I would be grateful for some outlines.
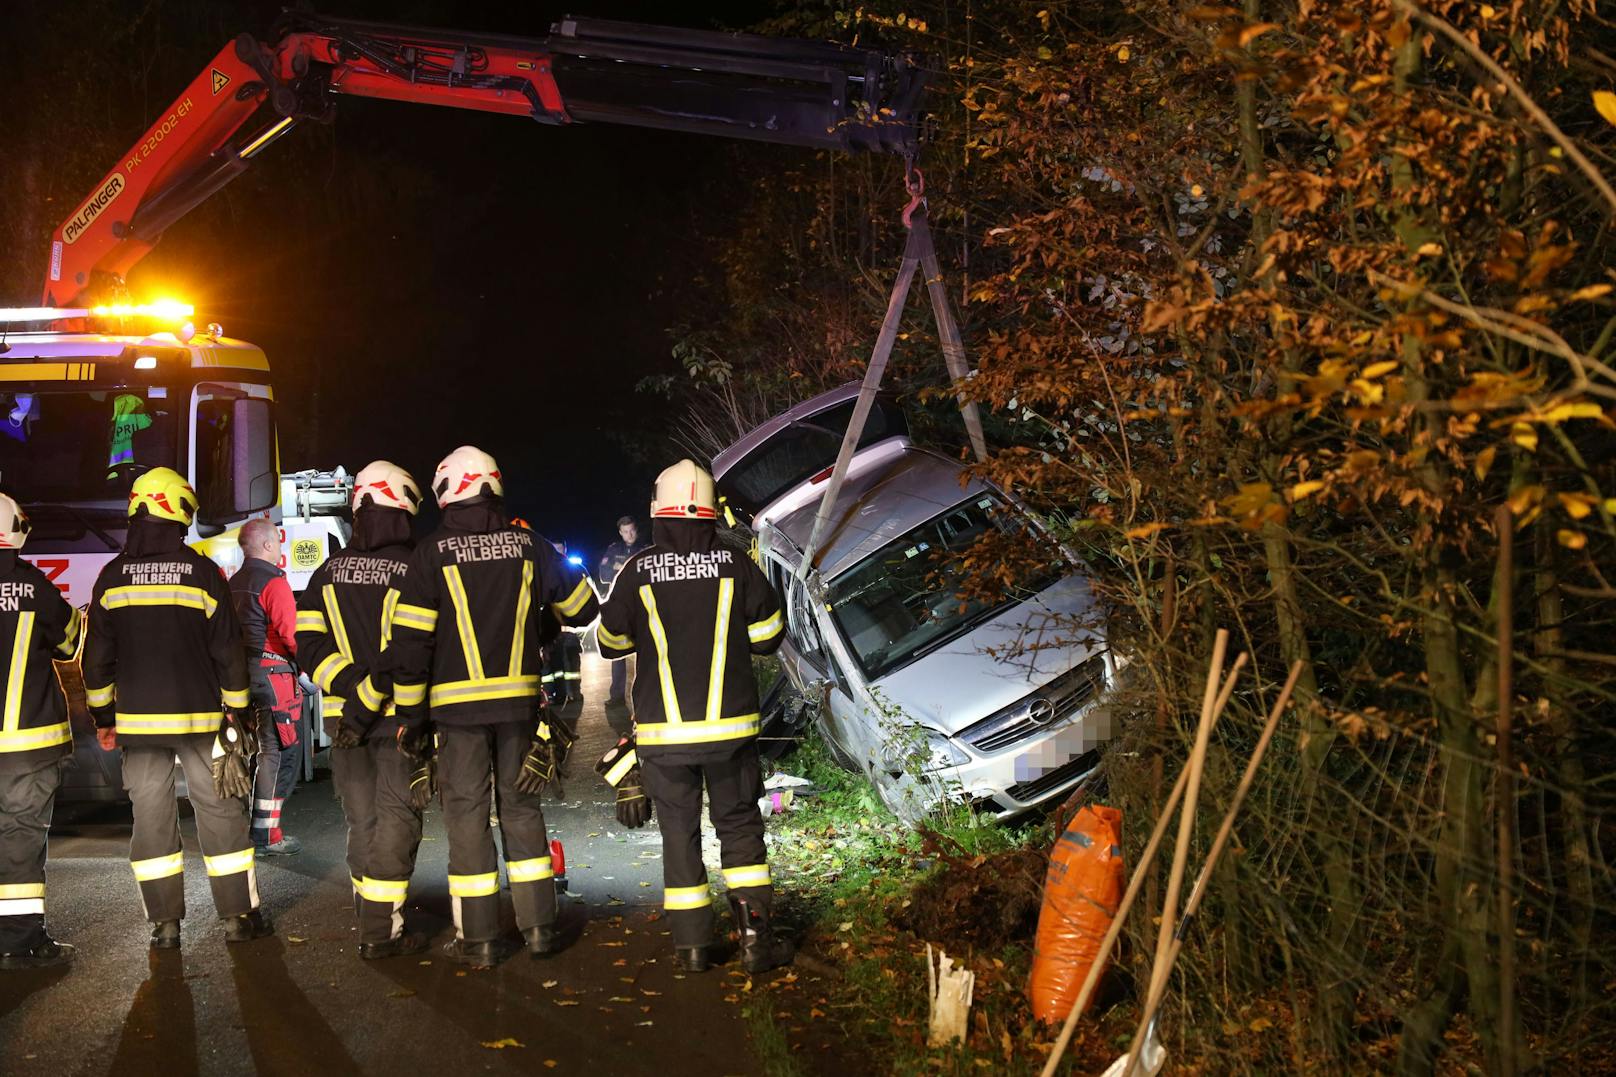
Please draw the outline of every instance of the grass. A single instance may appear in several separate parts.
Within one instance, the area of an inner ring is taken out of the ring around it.
[[[766,1073],[792,1077],[815,1072],[905,1074],[978,1074],[1035,1070],[1044,1034],[1030,1024],[1024,991],[1031,960],[1030,940],[977,948],[957,940],[931,939],[978,974],[969,1043],[931,1050],[925,1043],[928,1014],[925,941],[907,929],[917,900],[928,900],[925,884],[999,854],[1049,842],[1049,825],[1040,821],[1012,828],[975,816],[963,805],[948,808],[929,821],[930,841],[892,816],[865,780],[840,768],[816,734],[777,767],[814,782],[814,795],[796,798],[792,811],[769,820],[771,862],[777,882],[780,921],[803,940],[806,959],[797,967],[802,980],[772,981],[749,1005],[747,1015],[756,1050]],[[820,1059],[814,1045],[839,1040],[842,1048]],[[829,965],[835,972],[812,981],[809,970]]]

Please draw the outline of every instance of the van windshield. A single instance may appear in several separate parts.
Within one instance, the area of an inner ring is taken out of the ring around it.
[[[135,477],[155,467],[175,467],[177,449],[176,420],[165,387],[140,386],[66,391],[0,391],[0,488],[24,504],[124,504]]]
[[[1020,601],[1027,594],[1040,592],[1059,580],[1066,570],[1057,557],[1021,593],[1004,596],[1002,601],[960,599],[962,572],[960,554],[981,535],[994,528],[1009,532],[1019,531],[1026,524],[996,496],[984,492],[966,500],[894,540],[830,582],[829,593],[831,612],[870,681],[905,665]]]

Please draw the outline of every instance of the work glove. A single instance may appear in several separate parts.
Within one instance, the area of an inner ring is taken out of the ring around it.
[[[338,749],[357,748],[365,739],[380,716],[362,704],[356,696],[345,698],[332,744]]]
[[[409,792],[410,805],[417,811],[424,810],[438,792],[436,754],[432,731],[429,726],[422,725],[417,727],[400,727],[397,736],[398,749],[412,762]]]
[[[247,710],[228,709],[219,727],[211,755],[211,768],[215,793],[222,799],[243,798],[249,796],[252,790],[249,744],[254,745],[251,721]]]
[[[541,716],[535,725],[530,744],[523,757],[520,771],[515,783],[517,790],[528,795],[539,795],[553,782],[556,786],[558,797],[564,797],[560,782],[560,764],[565,755],[565,750],[561,745],[556,724]]]
[[[616,792],[616,817],[621,824],[631,829],[643,827],[651,821],[653,813],[651,802],[644,792],[633,737],[622,737],[596,764],[595,770]]]

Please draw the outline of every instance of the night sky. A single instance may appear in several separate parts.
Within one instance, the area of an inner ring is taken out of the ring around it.
[[[613,521],[623,512],[645,515],[652,478],[676,453],[662,437],[668,418],[665,402],[633,389],[641,376],[674,369],[667,329],[676,324],[724,208],[710,199],[738,152],[754,163],[807,153],[787,147],[739,147],[725,140],[608,126],[545,127],[525,120],[437,108],[341,98],[334,133],[294,130],[229,191],[176,225],[129,279],[136,295],[179,292],[196,303],[199,322],[219,320],[228,334],[258,343],[269,355],[279,394],[283,468],[359,466],[376,457],[393,458],[426,483],[437,460],[458,444],[474,443],[494,454],[507,476],[510,505],[543,532],[594,553],[614,537]],[[350,3],[325,5],[330,14],[540,37],[564,12],[708,28],[744,26],[770,14],[769,3],[488,3]],[[188,48],[182,57],[167,49],[154,61],[149,94],[153,116],[211,56]],[[241,2],[245,22],[228,30],[267,36],[275,6]],[[13,107],[28,90],[14,83],[5,93]],[[286,151],[300,137],[313,145]]]

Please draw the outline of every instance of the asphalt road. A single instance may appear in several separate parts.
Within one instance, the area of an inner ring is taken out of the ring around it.
[[[616,825],[606,790],[591,765],[614,739],[605,722],[606,666],[596,656],[585,655],[585,703],[565,801],[545,805],[550,834],[566,845],[568,887],[561,913],[569,948],[549,961],[532,961],[523,951],[492,971],[468,971],[440,955],[452,933],[442,815],[431,811],[405,915],[412,926],[432,933],[435,948],[422,956],[363,963],[358,956],[340,808],[325,770],[289,800],[286,828],[305,842],[297,856],[260,859],[257,876],[264,905],[277,920],[275,937],[228,948],[212,907],[191,820],[184,820],[188,917],[182,951],[154,954],[128,862],[128,806],[60,805],[49,849],[47,916],[54,936],[79,948],[71,969],[0,974],[0,1075],[263,1075],[464,1073],[697,1074],[708,1077],[758,1072],[733,997],[744,977],[732,963],[698,976],[681,976],[672,968],[671,945],[660,921],[661,846],[654,828],[630,833]]]

